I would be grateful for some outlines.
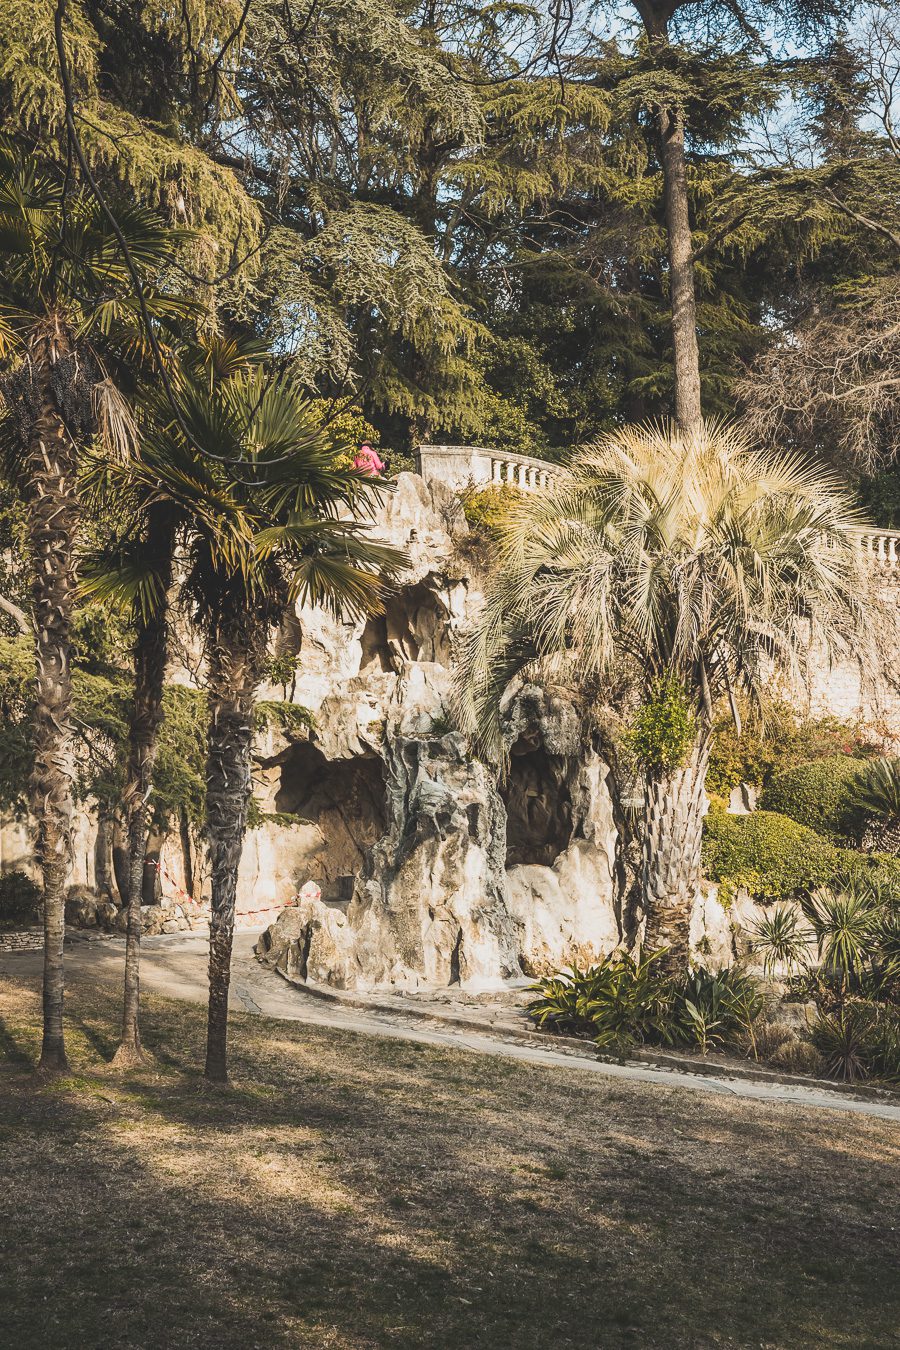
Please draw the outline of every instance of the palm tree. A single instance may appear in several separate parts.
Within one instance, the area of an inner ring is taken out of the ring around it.
[[[577,678],[603,676],[622,656],[634,665],[645,699],[633,733],[645,777],[641,882],[646,948],[668,947],[670,963],[687,963],[689,914],[701,879],[700,841],[714,704],[727,698],[737,719],[736,691],[743,689],[758,701],[770,671],[802,667],[811,636],[830,650],[841,649],[868,621],[865,587],[848,531],[858,522],[847,495],[827,473],[796,456],[752,452],[737,428],[706,424],[689,433],[667,424],[624,429],[587,448],[571,463],[550,494],[526,498],[513,508],[501,534],[498,563],[480,621],[465,646],[456,682],[460,723],[484,752],[504,757],[500,702],[513,677],[533,667],[567,659]]]
[[[22,156],[7,142],[0,144],[0,247],[4,263],[0,279],[0,353],[3,445],[8,475],[18,486],[28,506],[37,691],[31,800],[37,828],[36,852],[42,870],[45,941],[43,1041],[39,1067],[47,1072],[66,1069],[63,1023],[64,888],[71,861],[73,746],[71,721],[70,630],[76,591],[75,558],[79,527],[78,469],[85,445],[95,439],[120,452],[131,447],[134,431],[128,406],[114,378],[122,368],[115,356],[130,339],[133,358],[139,347],[132,279],[105,214],[92,199]],[[118,222],[135,266],[146,275],[168,261],[176,237],[156,215],[133,206],[119,211]],[[149,294],[149,309],[157,316],[184,314],[184,305]]]
[[[182,520],[171,501],[157,498],[157,488],[137,483],[127,464],[118,473],[102,460],[85,480],[96,502],[109,508],[113,495],[119,508],[117,538],[84,561],[80,593],[95,600],[113,600],[130,612],[133,633],[134,698],[130,722],[123,802],[127,823],[128,851],[127,917],[122,1030],[113,1065],[130,1068],[144,1059],[140,1033],[140,951],[146,846],[153,775],[163,714],[163,700],[168,652],[169,611],[176,541]],[[239,339],[204,331],[180,347],[171,375],[177,385],[186,378],[202,381],[210,389],[262,359],[263,352],[256,340]],[[150,397],[143,405],[145,427],[152,438],[152,427],[166,429],[173,416],[168,403]],[[130,500],[130,511],[121,509]],[[140,459],[140,444],[134,454]]]
[[[404,566],[404,554],[366,538],[366,526],[346,515],[379,488],[371,479],[336,465],[334,451],[296,385],[288,378],[272,379],[259,369],[214,385],[185,381],[179,394],[180,416],[147,440],[130,471],[133,480],[147,491],[149,501],[169,502],[177,518],[186,553],[186,571],[180,590],[205,641],[210,715],[207,772],[206,834],[210,852],[212,897],[209,970],[210,987],[205,1075],[213,1081],[227,1081],[227,1009],[237,881],[251,788],[252,712],[266,660],[268,636],[288,605],[300,600],[325,605],[338,614],[356,616],[379,611],[387,582]]]

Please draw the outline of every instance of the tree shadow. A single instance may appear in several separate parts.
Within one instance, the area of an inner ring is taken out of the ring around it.
[[[0,1056],[12,1065],[20,1067],[31,1067],[32,1063],[31,1055],[20,1043],[11,1031],[4,1019],[0,1015]]]

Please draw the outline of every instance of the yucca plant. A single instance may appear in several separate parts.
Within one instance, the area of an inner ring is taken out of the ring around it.
[[[820,1017],[811,1028],[812,1043],[824,1060],[826,1074],[844,1081],[853,1082],[869,1076],[872,1039],[876,1024],[876,1012],[865,1004],[843,1005],[834,1015]]]
[[[777,967],[782,967],[792,974],[808,964],[811,944],[815,937],[814,931],[803,919],[802,914],[795,906],[783,904],[775,907],[771,914],[763,916],[753,927],[750,935],[753,950],[762,956],[764,973],[771,976]]]
[[[864,882],[848,879],[843,886],[819,889],[803,902],[804,912],[814,930],[820,960],[825,970],[839,978],[842,989],[858,984],[860,975],[870,960],[882,908],[878,894]]]
[[[712,722],[717,699],[729,700],[736,718],[739,689],[758,700],[771,666],[800,667],[809,648],[809,622],[821,647],[836,652],[869,626],[868,590],[849,532],[859,520],[848,491],[837,479],[798,454],[754,452],[737,427],[711,423],[686,431],[659,424],[619,430],[579,452],[548,492],[522,497],[498,528],[498,558],[480,620],[463,645],[457,677],[457,717],[481,754],[504,761],[502,699],[516,676],[563,664],[576,680],[605,675],[624,656],[644,680],[645,703],[654,704],[670,735],[656,736],[652,717],[642,719],[640,741],[646,747],[641,880],[646,950],[669,949],[668,964],[687,970],[689,916],[701,881],[701,836]]]

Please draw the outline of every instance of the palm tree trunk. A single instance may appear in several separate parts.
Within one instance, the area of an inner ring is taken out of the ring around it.
[[[206,830],[210,854],[211,890],[208,1027],[205,1078],[215,1082],[227,1082],[227,1018],[238,870],[242,853],[251,788],[252,717],[256,689],[261,679],[266,651],[267,625],[260,615],[248,609],[225,617],[210,643],[209,664],[210,719],[206,783]]]
[[[145,546],[149,561],[160,577],[162,598],[158,608],[145,617],[139,617],[134,649],[134,703],[130,729],[124,803],[128,821],[128,861],[127,916],[123,1015],[121,1039],[112,1064],[123,1069],[140,1063],[143,1057],[139,1028],[141,915],[149,809],[148,803],[163,711],[162,705],[168,644],[168,593],[171,585],[174,536],[169,509],[158,504],[149,508]]]
[[[701,844],[706,799],[704,790],[710,747],[709,733],[704,729],[697,738],[686,764],[677,770],[648,772],[645,787],[642,859],[642,902],[647,922],[642,947],[646,952],[668,948],[664,964],[675,973],[687,970],[689,955],[689,932],[691,913],[702,879]]]
[[[28,442],[28,522],[32,575],[32,593],[35,634],[36,702],[33,731],[34,749],[31,796],[37,831],[36,852],[43,878],[44,941],[43,1037],[39,1069],[50,1073],[67,1070],[63,1023],[64,985],[65,885],[71,865],[74,761],[73,731],[71,721],[70,632],[76,585],[74,561],[79,519],[76,449],[67,431],[52,387],[52,362],[67,344],[64,330],[36,338],[30,353],[34,396],[37,409]]]

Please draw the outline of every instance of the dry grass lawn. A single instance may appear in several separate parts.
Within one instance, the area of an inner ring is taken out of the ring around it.
[[[158,1067],[123,1078],[107,1073],[119,1003],[110,989],[81,985],[70,993],[72,1077],[39,1087],[28,1072],[40,1038],[36,991],[8,980],[0,990],[0,1346],[11,1350],[302,1347],[526,1350],[601,1347],[887,1347],[900,1345],[900,1215],[897,1128],[876,1119],[745,1102],[247,1017],[234,1018],[232,1092],[208,1093],[195,1075],[203,1040],[203,1011],[191,1005],[147,999],[146,1035]]]

